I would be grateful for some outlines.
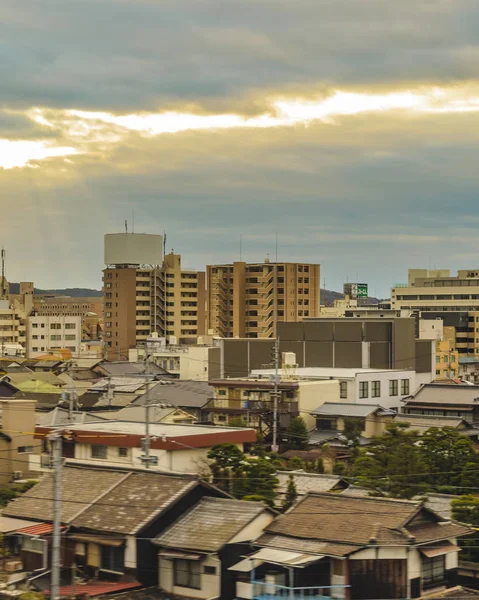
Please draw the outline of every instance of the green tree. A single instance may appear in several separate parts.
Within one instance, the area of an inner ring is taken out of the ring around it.
[[[278,484],[278,480],[275,476],[276,469],[267,458],[247,459],[235,473],[233,489],[233,495],[240,499],[248,496],[259,496],[264,501],[273,506],[276,493],[276,488]]]
[[[461,434],[455,429],[450,427],[430,428],[421,436],[420,453],[428,474],[427,481],[435,490],[439,486],[460,486],[466,465],[470,471],[473,463],[478,469],[479,465],[478,458],[470,438]]]
[[[386,432],[382,435],[374,438],[366,451],[361,451],[355,461],[353,467],[353,472],[362,485],[381,491],[385,495],[400,498],[410,498],[428,488],[424,483],[424,475],[427,471],[419,445],[420,436],[417,431],[409,431],[405,425],[393,423],[387,426]]]
[[[210,466],[212,477],[212,483],[220,488],[230,493],[232,492],[233,480],[241,465],[245,460],[245,455],[237,446],[233,444],[226,443],[213,446],[208,452],[207,457],[211,461]]]
[[[288,426],[286,430],[286,434],[287,442],[286,446],[290,449],[297,449],[301,450],[306,448],[308,443],[308,432],[306,424],[304,420],[301,416],[296,416],[298,417],[293,418],[291,422]]]
[[[344,418],[344,428],[341,433],[344,438],[344,443],[347,447],[355,449],[359,446],[359,439],[363,431],[364,427],[363,423],[361,419],[351,418]]]
[[[283,511],[285,512],[293,506],[298,496],[296,485],[294,479],[294,475],[290,474],[288,478],[288,483],[284,500],[282,507]]]
[[[287,468],[293,470],[298,470],[305,469],[305,463],[302,459],[297,456],[292,456],[294,457],[289,458],[287,462]]]
[[[479,497],[469,494],[454,499],[451,504],[452,512],[452,517],[456,520],[474,527],[479,527]],[[461,553],[461,560],[479,562],[479,531],[458,541],[463,551]]]

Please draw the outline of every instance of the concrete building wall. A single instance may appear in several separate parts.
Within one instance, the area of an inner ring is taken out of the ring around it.
[[[221,597],[221,562],[216,554],[210,554],[201,559],[201,567],[201,585],[200,589],[195,589],[184,587],[176,586],[174,579],[174,560],[159,556],[159,587],[164,591],[181,597],[202,599],[206,600]],[[215,570],[215,574],[211,574],[205,573],[205,567],[213,567]]]
[[[18,472],[18,478],[22,479],[35,476],[30,467],[30,457],[41,454],[41,441],[35,439],[33,434],[36,426],[35,401],[14,399],[16,400],[0,400],[0,407],[2,415],[2,426],[1,430],[11,438],[11,442],[7,443],[8,451],[2,453],[2,463],[3,467],[0,471],[0,482],[5,483],[13,480],[14,472]]]
[[[297,395],[298,403],[298,409],[300,414],[309,430],[315,428],[316,418],[309,413],[317,408],[327,402],[340,402],[340,394],[339,381],[335,380],[329,380],[325,381],[299,381],[299,390]]]
[[[26,336],[27,340],[26,351],[28,358],[33,358],[49,352],[53,352],[63,349],[69,349],[73,357],[79,356],[81,347],[82,329],[82,318],[79,316],[35,316],[27,317],[26,322]]]

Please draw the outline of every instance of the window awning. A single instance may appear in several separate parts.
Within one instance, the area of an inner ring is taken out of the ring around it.
[[[119,547],[125,544],[125,538],[116,538],[103,536],[83,534],[72,534],[70,537],[73,541],[81,543],[95,543],[104,546]]]
[[[200,554],[189,553],[185,553],[180,551],[161,551],[158,556],[169,559],[176,559],[195,560],[199,560],[204,556]]]
[[[256,562],[258,560],[274,564],[303,567],[311,563],[317,562],[326,556],[319,554],[315,555],[276,549],[272,548],[262,548],[257,552],[247,558]]]
[[[429,558],[440,556],[453,552],[459,552],[460,548],[450,542],[446,541],[439,544],[421,547],[419,549],[421,553],[425,556]]]
[[[245,572],[243,573],[249,572],[263,564],[264,561],[260,560],[251,560],[248,558],[246,558],[234,565],[228,568],[228,570],[236,572]]]

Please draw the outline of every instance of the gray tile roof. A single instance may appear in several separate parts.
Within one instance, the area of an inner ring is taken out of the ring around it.
[[[449,385],[423,384],[416,393],[405,401],[406,404],[418,404],[416,403],[438,405],[442,404],[467,405],[479,405],[479,386],[461,385]]]
[[[218,551],[255,518],[268,509],[261,503],[229,499],[209,498],[204,498],[185,515],[178,520],[160,536],[155,539],[156,544],[163,547],[212,552]]]
[[[100,470],[80,467],[63,467],[62,478],[62,523],[70,523],[77,514],[97,500],[99,496],[121,480],[125,476],[125,472],[119,471],[98,471]],[[8,516],[41,521],[53,521],[53,476],[49,472],[43,476],[39,483],[23,495],[10,503],[4,508],[3,513]]]
[[[140,374],[145,374],[145,365],[143,362],[137,363],[132,363],[127,361],[113,362],[104,361],[94,367],[94,371],[101,371],[110,376],[124,376]],[[169,375],[168,371],[150,362],[148,369],[150,374],[155,375]]]
[[[385,409],[379,405],[352,403],[344,403],[327,402],[311,412],[316,415],[333,416],[356,417],[366,417],[378,411],[387,413],[392,415],[396,412]]]
[[[187,492],[198,485],[198,480],[194,478],[151,473],[129,472],[123,479],[89,508],[71,522],[74,527],[92,529],[97,531],[128,534],[134,534],[175,501]]]
[[[442,517],[450,520],[452,517],[452,510],[451,503],[453,499],[457,498],[457,496],[435,493],[429,493],[425,501],[425,506],[436,513]]]
[[[472,533],[470,528],[451,522],[426,522],[416,518],[424,510],[420,502],[367,497],[364,498],[327,493],[318,494],[314,493],[307,496],[289,512],[279,517],[265,529],[265,533],[325,542],[355,545],[361,547],[369,545],[373,541],[379,545],[406,545],[411,543],[412,535],[418,543],[442,540]]]
[[[334,475],[308,473],[304,471],[278,471],[275,476],[278,480],[277,493],[279,501],[283,498],[286,492],[289,481],[289,476],[293,475],[294,481],[298,496],[303,496],[310,492],[324,492],[336,489],[344,489],[348,484],[338,476]]]
[[[43,413],[37,416],[37,425],[45,427],[66,424],[79,424],[103,421],[104,418],[88,412],[80,412],[76,411],[74,412],[72,421],[69,420],[69,410],[60,407],[56,407],[51,411],[47,413]]]
[[[214,392],[213,388],[206,382],[201,381],[179,380],[169,380],[167,384],[163,384],[159,383],[150,389],[150,400],[153,401],[163,402],[174,406],[185,407],[193,407],[200,408],[204,406],[209,399],[213,398]],[[140,396],[134,403],[140,405],[144,404],[145,400],[144,396]]]
[[[91,468],[84,466],[67,465],[62,470],[62,522],[70,524],[75,527],[120,534],[134,534],[179,498],[198,485],[202,485],[197,479],[191,476],[166,475],[154,472],[142,472],[125,469]],[[6,516],[43,521],[53,521],[53,483],[51,474],[45,474],[38,484],[22,496],[8,504],[2,512]]]
[[[462,426],[467,426],[467,422],[462,419],[457,417],[442,417],[422,415],[406,414],[398,414],[393,421],[397,422],[408,423],[411,429],[417,429],[424,431],[429,428],[438,427],[436,428],[450,427],[459,428]]]

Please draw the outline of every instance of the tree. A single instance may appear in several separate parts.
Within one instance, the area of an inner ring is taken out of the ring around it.
[[[212,476],[212,482],[220,488],[230,493],[232,492],[233,479],[236,473],[245,459],[244,453],[234,444],[227,443],[215,445],[211,448],[207,454],[207,458],[213,461],[210,465]]]
[[[364,428],[363,422],[359,419],[351,418],[344,418],[344,428],[341,434],[344,439],[344,443],[347,447],[355,449],[359,446],[359,439]]]
[[[276,469],[267,458],[247,459],[235,473],[232,494],[237,498],[241,499],[246,497],[255,496],[260,497],[265,502],[273,506],[276,493],[276,488],[278,484],[278,480],[275,476]]]
[[[453,500],[451,504],[453,520],[454,519],[475,527],[479,527],[479,497],[472,495],[465,495]],[[462,548],[461,556],[461,560],[479,562],[479,531],[474,534],[463,539],[459,542]]]
[[[286,430],[287,448],[292,449],[297,449],[301,450],[306,448],[308,443],[308,432],[306,424],[304,420],[301,416],[296,416],[298,417],[293,418],[291,422],[288,426]]]
[[[288,483],[287,487],[284,501],[282,507],[283,511],[285,512],[294,505],[298,495],[297,490],[294,479],[294,475],[290,474],[288,477]]]
[[[431,487],[437,489],[438,486],[460,486],[466,464],[471,471],[471,465],[475,465],[476,470],[479,466],[478,457],[474,449],[472,442],[469,437],[462,435],[455,429],[450,427],[430,428],[421,436],[420,453],[428,474],[427,480]]]
[[[353,472],[362,485],[381,491],[384,495],[401,498],[411,498],[425,490],[428,486],[424,484],[424,475],[427,471],[419,445],[420,436],[418,432],[407,430],[407,425],[394,423],[388,425],[384,434],[374,438],[366,450],[360,452],[353,465]]]

